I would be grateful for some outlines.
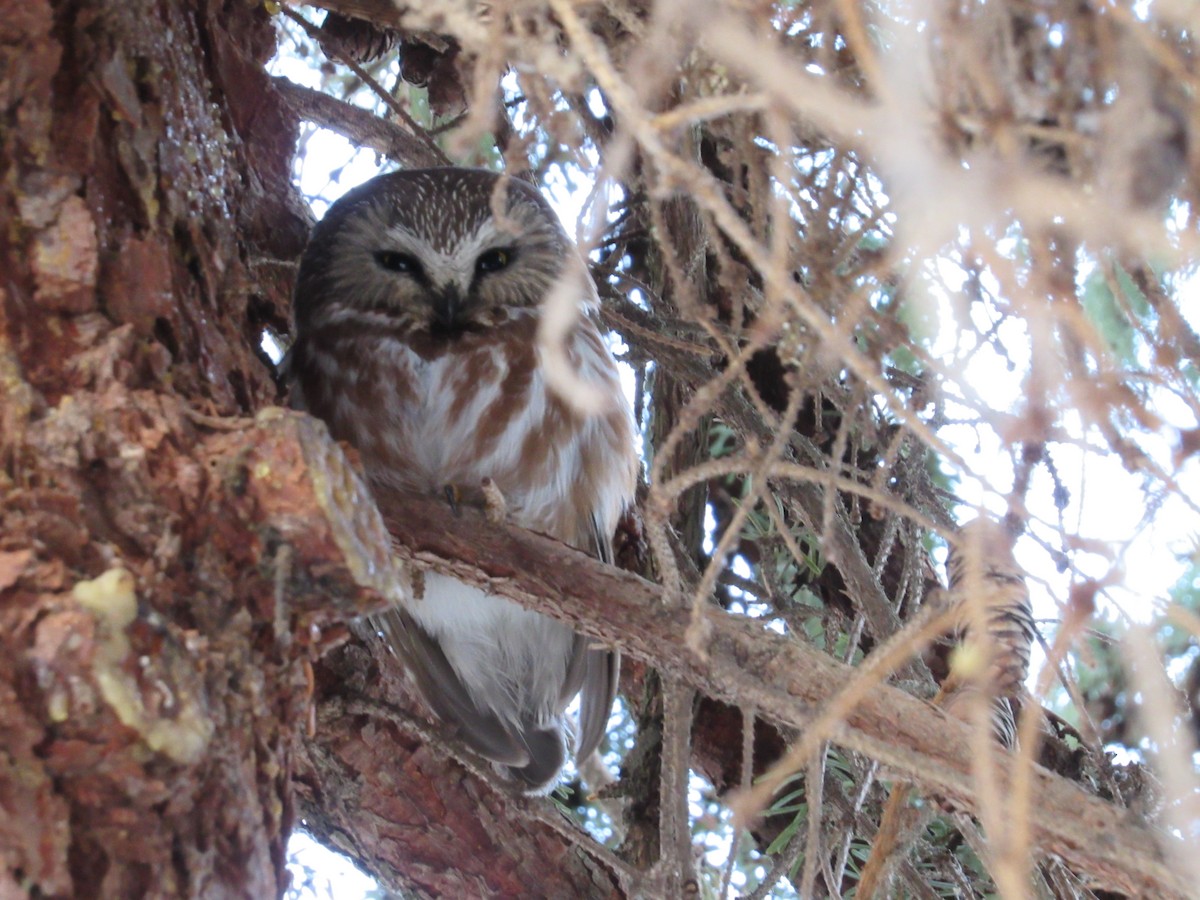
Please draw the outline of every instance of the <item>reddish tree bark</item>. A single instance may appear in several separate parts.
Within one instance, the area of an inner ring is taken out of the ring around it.
[[[243,529],[216,518],[227,483],[190,414],[246,414],[275,395],[270,373],[254,353],[257,309],[281,310],[287,293],[252,264],[252,256],[299,250],[305,223],[284,204],[294,127],[270,99],[262,64],[274,46],[273,30],[263,13],[242,2],[9,2],[0,13],[0,219],[0,338],[4,522],[0,589],[0,806],[0,881],[7,896],[50,896],[243,893],[269,897],[284,884],[284,840],[292,818],[288,786],[295,721],[302,719],[299,654],[286,651],[291,617],[263,583],[222,550],[246,547]]]
[[[292,263],[306,239],[308,215],[289,183],[296,128],[262,68],[275,46],[275,29],[263,6],[240,1],[20,2],[0,8],[0,460],[0,896],[272,896],[286,885],[284,842],[294,822],[292,775],[311,712],[310,661],[346,631],[341,622],[379,605],[390,576],[383,526],[337,455],[304,459],[292,429],[286,442],[272,419],[231,429],[227,417],[245,416],[277,400],[271,370],[257,349],[263,324],[286,325]],[[564,838],[545,827],[522,873],[508,875],[472,808],[505,803],[479,786],[445,781],[445,758],[433,760],[414,818],[445,844],[431,862],[412,856],[412,873],[462,864],[460,832],[473,836],[478,876],[513,891],[544,876],[538,863],[571,852]],[[344,766],[380,767],[419,747],[420,740],[326,724],[323,735]],[[313,791],[322,801],[339,792],[336,782]],[[417,885],[437,882],[408,872]]]

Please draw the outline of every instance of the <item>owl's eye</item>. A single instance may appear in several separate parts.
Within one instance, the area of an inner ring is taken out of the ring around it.
[[[475,267],[477,274],[489,274],[505,269],[511,263],[513,256],[512,251],[505,249],[493,249],[485,252],[478,257]]]
[[[380,251],[375,253],[375,260],[383,268],[389,271],[419,277],[423,272],[420,262],[414,257],[405,253],[393,251]]]

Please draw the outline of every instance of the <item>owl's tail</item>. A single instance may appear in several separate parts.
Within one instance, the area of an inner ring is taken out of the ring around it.
[[[525,766],[517,767],[496,765],[501,774],[521,784],[525,792],[531,795],[545,795],[556,785],[559,774],[566,760],[566,741],[564,731],[560,724],[547,728],[531,728],[523,732],[520,737],[529,753],[529,761]]]

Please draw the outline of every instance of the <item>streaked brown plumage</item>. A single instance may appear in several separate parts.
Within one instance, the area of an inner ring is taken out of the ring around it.
[[[941,600],[957,611],[960,649],[987,663],[986,668],[967,678],[954,672],[942,687],[946,710],[961,717],[967,716],[969,691],[985,689],[993,704],[993,729],[1000,743],[1012,747],[1015,743],[1015,721],[1013,704],[1019,697],[1029,670],[1030,656],[1036,629],[1024,574],[1013,556],[1011,536],[1001,524],[989,518],[978,518],[962,528],[956,545],[952,547],[947,562],[949,588]],[[971,601],[979,602],[986,631],[981,637],[974,634]]]
[[[356,446],[380,506],[391,510],[402,491],[441,491],[446,485],[475,492],[486,477],[500,490],[512,520],[606,559],[619,516],[632,499],[636,469],[631,417],[613,360],[590,313],[598,299],[568,238],[541,194],[526,184],[480,170],[441,168],[382,175],[336,202],[318,226],[301,263],[295,302],[296,340],[289,363],[296,393],[304,407],[327,422],[333,435]],[[466,743],[534,791],[551,786],[566,756],[564,708],[583,690],[577,754],[591,753],[604,733],[616,686],[618,658],[552,620],[443,576],[429,574],[423,597],[380,618],[379,627],[412,673],[425,699],[440,717],[458,726]],[[538,332],[541,302],[561,277],[577,279],[579,317],[566,340],[566,357],[574,375],[610,399],[606,410],[584,414],[555,391],[546,375]]]
[[[1025,578],[1012,553],[1013,538],[999,522],[982,517],[963,526],[947,560],[948,590],[936,592],[930,601],[956,614],[955,630],[960,658],[973,662],[968,672],[952,669],[933,701],[960,719],[969,720],[973,696],[983,691],[992,705],[992,732],[997,741],[1010,748],[1016,744],[1015,703],[1022,695],[1036,629]],[[884,885],[889,863],[905,828],[906,805],[912,786],[901,781],[894,786],[883,813],[870,855],[860,875],[855,897],[871,900]],[[985,626],[981,633],[975,626],[979,621]]]

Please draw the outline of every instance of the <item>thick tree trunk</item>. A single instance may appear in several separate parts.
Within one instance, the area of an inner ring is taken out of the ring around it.
[[[268,588],[270,561],[263,562],[224,502],[235,498],[232,461],[197,421],[249,412],[275,398],[269,370],[253,351],[261,321],[283,315],[287,281],[254,259],[295,255],[305,236],[305,220],[288,209],[288,174],[295,130],[271,99],[262,65],[274,47],[274,30],[262,9],[243,2],[57,2],[12,0],[0,12],[0,389],[3,515],[0,576],[0,893],[7,896],[273,895],[285,884],[284,841],[293,819],[289,783],[297,722],[304,720],[302,657],[290,647],[296,608]]]
[[[295,416],[240,419],[278,400],[270,367],[257,350],[263,325],[286,328],[292,264],[306,240],[308,215],[289,183],[296,130],[263,69],[276,38],[264,7],[241,0],[60,3],[19,0],[0,7],[0,463],[0,896],[273,896],[286,886],[284,843],[293,822],[293,775],[312,826],[396,883],[427,893],[613,893],[613,875],[581,855],[558,813],[521,817],[524,801],[499,795],[411,732],[373,726],[342,698],[379,669],[358,644],[314,672],[321,651],[347,638],[346,623],[402,590],[378,515],[319,424]],[[402,705],[410,700],[373,682],[370,696]]]
[[[294,128],[271,99],[262,65],[274,47],[274,29],[262,10],[242,2],[56,3],[19,0],[0,10],[0,210],[0,345],[4,521],[0,562],[0,894],[11,896],[273,895],[285,884],[284,842],[292,821],[290,778],[297,723],[304,720],[302,657],[289,645],[304,605],[269,588],[269,537],[247,543],[246,520],[227,518],[237,493],[239,448],[206,439],[205,416],[245,414],[275,398],[270,371],[253,352],[260,323],[284,315],[288,282],[256,258],[293,256],[303,244],[306,222],[287,207]],[[312,595],[312,625],[329,619]]]

